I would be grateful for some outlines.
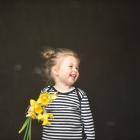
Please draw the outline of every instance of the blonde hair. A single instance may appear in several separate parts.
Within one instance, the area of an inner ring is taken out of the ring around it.
[[[52,76],[51,71],[52,67],[58,62],[56,60],[62,56],[73,56],[78,59],[79,63],[80,62],[80,58],[78,54],[74,51],[70,49],[64,48],[45,48],[41,53],[42,56],[45,62],[44,63],[44,72],[47,82],[47,83],[52,84],[54,84],[54,80]]]

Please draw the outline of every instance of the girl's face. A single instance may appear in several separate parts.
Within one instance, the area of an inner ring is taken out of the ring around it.
[[[72,86],[77,80],[79,76],[79,60],[73,56],[67,55],[69,56],[60,56],[60,59],[59,57],[57,61],[56,59],[56,63],[57,63],[52,69],[54,80],[56,85],[57,83],[62,84],[68,86]]]

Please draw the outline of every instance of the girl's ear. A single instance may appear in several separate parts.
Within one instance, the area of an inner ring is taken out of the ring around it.
[[[57,66],[53,66],[52,69],[52,74],[55,76],[59,75],[58,74],[58,67]]]

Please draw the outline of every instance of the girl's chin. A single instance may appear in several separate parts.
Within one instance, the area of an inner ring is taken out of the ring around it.
[[[69,77],[67,80],[67,82],[70,86],[74,85],[77,80],[77,78]]]
[[[68,82],[70,86],[73,86],[74,85],[76,81],[74,80]]]

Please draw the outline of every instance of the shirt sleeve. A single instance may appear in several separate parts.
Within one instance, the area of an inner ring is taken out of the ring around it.
[[[81,104],[81,118],[83,123],[83,127],[86,138],[86,140],[95,140],[95,135],[94,122],[92,114],[90,107],[88,98],[87,97],[86,93],[84,93],[82,97]]]

